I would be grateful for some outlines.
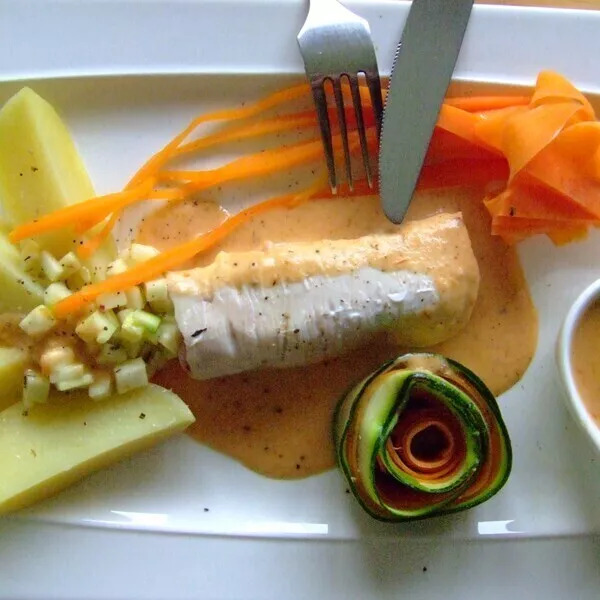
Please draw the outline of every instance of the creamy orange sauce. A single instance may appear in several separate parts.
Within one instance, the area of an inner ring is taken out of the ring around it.
[[[600,302],[596,302],[585,312],[574,333],[572,347],[572,362],[577,388],[590,414],[600,426],[600,355],[598,351],[598,342],[600,338]]]
[[[31,341],[19,326],[19,324],[23,317],[21,313],[5,313],[0,316],[0,347],[15,347],[28,352],[32,350],[33,345]]]
[[[164,206],[142,219],[136,238],[139,243],[151,245],[161,250],[166,250],[184,241],[192,239],[218,226],[227,218],[228,214],[221,206],[213,202],[193,199]],[[195,262],[188,264],[183,264],[180,268],[195,266]]]
[[[285,478],[304,477],[334,467],[334,456],[330,430],[333,410],[341,394],[355,381],[365,376],[385,360],[405,351],[379,339],[368,346],[343,357],[313,366],[281,370],[265,370],[202,382],[188,379],[175,363],[157,376],[157,381],[175,390],[190,406],[198,420],[189,431],[194,438],[238,460],[250,468],[268,476]],[[431,349],[460,361],[477,373],[497,395],[506,390],[523,375],[534,353],[537,339],[537,316],[515,251],[491,236],[489,219],[481,201],[481,192],[460,190],[417,195],[411,206],[408,218],[420,218],[439,212],[463,212],[481,272],[479,296],[470,322],[458,336]],[[196,266],[210,264],[218,250],[239,251],[261,248],[267,241],[312,241],[360,237],[372,233],[394,232],[395,228],[384,216],[376,198],[340,198],[305,204],[290,210],[273,211],[248,224],[232,235],[219,248],[197,259]],[[192,202],[182,207],[167,207],[147,217],[141,228],[139,240],[163,248],[211,229],[222,214],[216,206],[196,211]],[[177,241],[180,218],[185,224]],[[168,238],[164,234],[166,223],[170,223]]]

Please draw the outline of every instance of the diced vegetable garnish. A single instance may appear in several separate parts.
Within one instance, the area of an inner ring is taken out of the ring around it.
[[[107,343],[118,329],[119,325],[118,320],[112,311],[107,311],[103,312],[95,311],[81,321],[76,327],[75,331],[80,338],[87,342],[95,342],[102,344]]]
[[[63,282],[56,282],[50,284],[46,289],[44,293],[44,304],[48,307],[52,307],[60,301],[67,297],[72,293]]]
[[[175,323],[165,322],[163,321],[158,329],[157,334],[158,343],[168,351],[169,355],[173,357],[177,355],[182,338],[179,329]]]
[[[127,306],[127,299],[126,294],[122,291],[116,291],[114,292],[100,295],[97,300],[97,303],[101,310],[107,310]]]
[[[48,307],[44,305],[40,305],[31,311],[27,316],[23,318],[19,325],[24,332],[33,337],[43,336],[54,328],[56,324],[56,320]]]
[[[63,279],[63,269],[60,263],[47,251],[42,251],[40,257],[42,271],[47,279],[53,282]]]
[[[122,394],[134,389],[146,386],[148,385],[148,379],[145,362],[140,358],[136,358],[128,361],[120,365],[114,369],[116,387],[119,394]]]
[[[74,252],[71,251],[64,255],[59,261],[59,263],[62,269],[62,279],[66,279],[77,273],[82,267],[81,263],[77,257]]]
[[[134,310],[126,321],[130,319],[133,324],[143,328],[145,333],[155,333],[158,329],[161,323],[161,318],[149,312],[141,310]]]
[[[83,266],[76,272],[67,279],[67,283],[70,289],[74,290],[78,290],[84,286],[90,284],[92,280],[91,276],[90,271],[87,267]]]
[[[77,378],[68,379],[64,379],[58,380],[55,384],[56,389],[59,391],[68,391],[76,389],[85,388],[89,387],[93,382],[93,375],[90,373],[85,373]]]
[[[158,386],[150,385],[143,389],[105,398],[101,403],[88,398],[88,391],[74,392],[68,397],[52,392],[52,404],[34,406],[27,412],[21,402],[0,413],[0,481],[0,513],[17,510],[54,494],[92,472],[124,458],[186,428],[195,420],[189,409],[176,395]]]
[[[49,395],[50,387],[50,383],[48,379],[39,373],[33,370],[27,370],[24,376],[23,401],[23,407],[27,409],[31,408],[33,405],[46,403]]]
[[[155,248],[151,246],[133,243],[129,249],[128,258],[131,263],[135,264],[144,262],[153,258],[161,253]]]
[[[510,441],[495,398],[479,378],[457,362],[433,354],[408,354],[386,364],[358,384],[341,399],[334,418],[334,439],[338,461],[352,491],[365,510],[375,518],[392,521],[406,521],[463,510],[484,502],[500,490],[509,476],[512,461]]]
[[[125,308],[118,311],[117,316],[118,319],[121,325],[122,325],[129,316],[133,313],[133,309],[129,308]]]
[[[122,258],[118,258],[110,263],[107,267],[106,273],[109,277],[126,272],[129,269],[126,263]]]
[[[122,347],[126,351],[128,358],[133,359],[138,357],[141,355],[145,340],[143,336],[142,338],[135,340],[131,340],[123,339],[121,343]]]
[[[145,291],[145,296],[147,301],[155,312],[162,313],[173,312],[173,306],[168,293],[168,287],[167,280],[163,278],[159,279],[147,282],[144,287]]]
[[[97,344],[104,344],[108,342],[119,329],[120,323],[117,317],[113,311],[109,310],[110,311],[104,311],[103,315],[109,322],[111,324],[104,328],[104,329],[96,339]]]
[[[144,336],[144,330],[143,326],[135,322],[134,315],[136,311],[132,311],[123,321],[119,334],[120,339],[133,344],[141,342]]]
[[[103,345],[96,359],[99,365],[117,365],[125,362],[128,358],[128,354],[124,348],[109,343]]]
[[[131,309],[136,309],[140,310],[144,308],[146,303],[143,292],[139,286],[135,286],[126,290],[127,307]]]
[[[103,371],[99,371],[93,374],[93,380],[88,389],[89,397],[95,400],[100,400],[109,397],[112,392],[112,378],[110,373]]]
[[[81,363],[75,363],[71,364],[67,364],[58,366],[51,372],[50,379],[50,383],[56,384],[57,382],[62,381],[79,379],[85,375],[86,371],[85,365]]]

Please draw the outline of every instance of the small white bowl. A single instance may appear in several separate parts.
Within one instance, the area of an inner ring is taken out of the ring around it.
[[[560,376],[562,382],[565,401],[570,412],[575,420],[586,433],[598,452],[600,452],[600,427],[594,420],[587,409],[579,392],[574,378],[572,360],[572,343],[574,333],[582,317],[587,310],[596,300],[600,300],[600,278],[586,288],[579,296],[571,306],[565,318],[558,336],[556,351],[556,359]]]

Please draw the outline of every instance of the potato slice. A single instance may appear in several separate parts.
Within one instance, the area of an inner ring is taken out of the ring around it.
[[[82,160],[79,155],[67,128],[51,105],[26,86],[9,100],[0,111],[0,199],[6,218],[14,225],[35,219],[42,215],[94,196],[94,190]],[[68,231],[58,231],[35,238],[59,259],[73,247],[73,234]],[[110,239],[93,257],[92,266],[105,267],[115,256],[114,243]],[[98,278],[102,278],[103,273],[98,272]]]
[[[23,379],[27,356],[25,351],[15,348],[10,348],[0,347],[0,411],[20,400],[23,387]]]
[[[53,394],[49,404],[37,406],[26,414],[20,402],[0,412],[0,514],[22,508],[56,493],[95,470],[102,468],[184,429],[195,419],[183,401],[170,391],[155,385],[96,402],[87,398],[87,392],[68,395]]]

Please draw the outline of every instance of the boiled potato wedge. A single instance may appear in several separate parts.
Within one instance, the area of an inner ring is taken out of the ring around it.
[[[68,396],[55,394],[48,404],[36,406],[27,413],[20,402],[0,412],[0,514],[19,509],[51,496],[95,470],[102,468],[184,429],[194,421],[194,417],[186,405],[174,393],[155,385],[96,402],[89,399],[85,393],[74,393]]]
[[[23,387],[23,377],[27,359],[27,353],[17,348],[0,347],[0,411],[15,403],[20,399]]]
[[[51,105],[29,88],[25,87],[8,100],[0,112],[0,200],[5,216],[13,226],[35,219],[42,215],[94,196],[94,190],[84,165],[67,128]],[[35,238],[59,259],[73,247],[73,234],[68,231],[58,231]],[[102,268],[115,257],[114,241],[109,240],[97,251],[92,260],[92,267],[97,266],[98,278],[103,278]]]

